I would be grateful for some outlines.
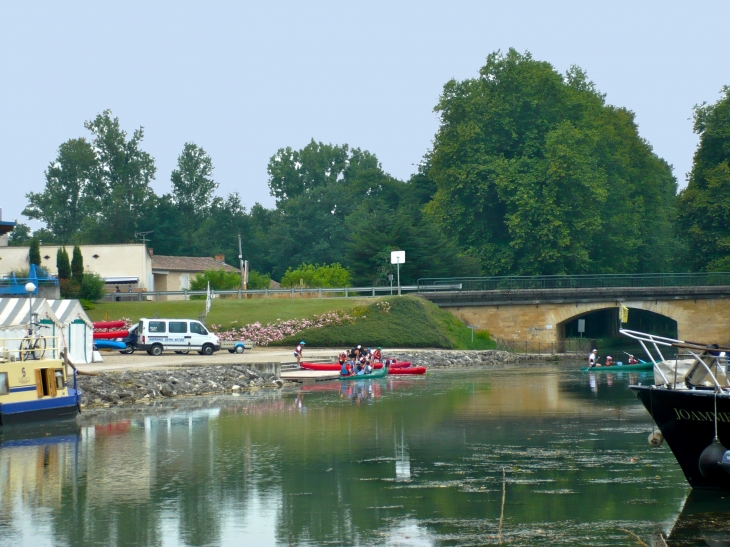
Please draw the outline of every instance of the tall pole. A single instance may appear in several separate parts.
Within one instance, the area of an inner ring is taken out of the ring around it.
[[[399,272],[400,261],[398,257],[397,266],[397,275],[398,291],[398,295],[401,295],[401,288]]]
[[[246,290],[246,278],[244,270],[244,265],[242,253],[242,247],[241,236],[240,231],[238,234],[239,258],[241,278],[241,286],[243,290]]]

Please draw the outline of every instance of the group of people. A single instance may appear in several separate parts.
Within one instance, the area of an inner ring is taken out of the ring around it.
[[[613,366],[616,364],[611,356],[607,356],[606,360],[604,365],[601,365],[598,360],[599,358],[597,353],[597,349],[593,349],[588,358],[588,363],[589,367]],[[628,365],[636,364],[639,362],[633,355],[629,354]]]
[[[360,344],[348,351],[343,351],[339,356],[340,372],[342,376],[360,375],[371,374],[374,368],[375,363],[382,362],[384,366],[388,367],[391,363],[391,359],[382,360],[382,347],[377,347],[374,351],[370,348],[364,348]]]

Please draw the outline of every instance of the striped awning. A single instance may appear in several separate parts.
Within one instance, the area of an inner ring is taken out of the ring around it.
[[[38,320],[49,319],[55,323],[60,324],[57,317],[49,305],[46,299],[40,298],[0,298],[0,328],[5,329],[26,325],[30,319],[30,307],[32,304],[32,312],[38,314]]]
[[[79,319],[83,321],[91,328],[93,328],[93,324],[88,317],[79,300],[71,299],[64,299],[62,300],[47,300],[47,302],[60,323],[65,326]]]

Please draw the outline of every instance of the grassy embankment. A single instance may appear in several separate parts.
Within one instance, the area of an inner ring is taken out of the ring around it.
[[[362,299],[295,299],[215,300],[206,323],[227,326],[236,319],[239,325],[257,322],[265,324],[281,320],[308,318],[333,310],[342,310],[354,319],[343,324],[308,330],[275,344],[292,347],[300,339],[305,339],[309,347],[341,347],[353,344],[390,347],[434,347],[460,349],[487,349],[495,347],[487,332],[476,332],[472,344],[470,330],[450,313],[442,310],[427,300],[411,296]],[[111,320],[127,317],[134,321],[142,317],[170,317],[196,319],[204,309],[204,301],[173,301],[169,302],[135,302],[101,303],[88,313],[92,321]]]

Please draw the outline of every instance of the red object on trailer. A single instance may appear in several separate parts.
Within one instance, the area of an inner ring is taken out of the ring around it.
[[[426,373],[426,367],[422,366],[414,366],[416,367],[397,368],[389,370],[389,375],[421,375]]]
[[[339,371],[342,366],[338,363],[310,363],[304,362],[300,364],[301,368],[309,370],[330,371]],[[389,365],[390,370],[398,368],[405,368],[410,367],[411,363],[409,362],[400,362]],[[373,363],[373,369],[383,369],[383,363]]]
[[[126,323],[125,321],[120,320],[118,321],[110,321],[94,322],[93,325],[95,329],[116,329],[120,328],[125,327]]]
[[[94,332],[92,337],[95,339],[109,339],[124,338],[129,335],[129,330],[120,330],[118,331]]]

